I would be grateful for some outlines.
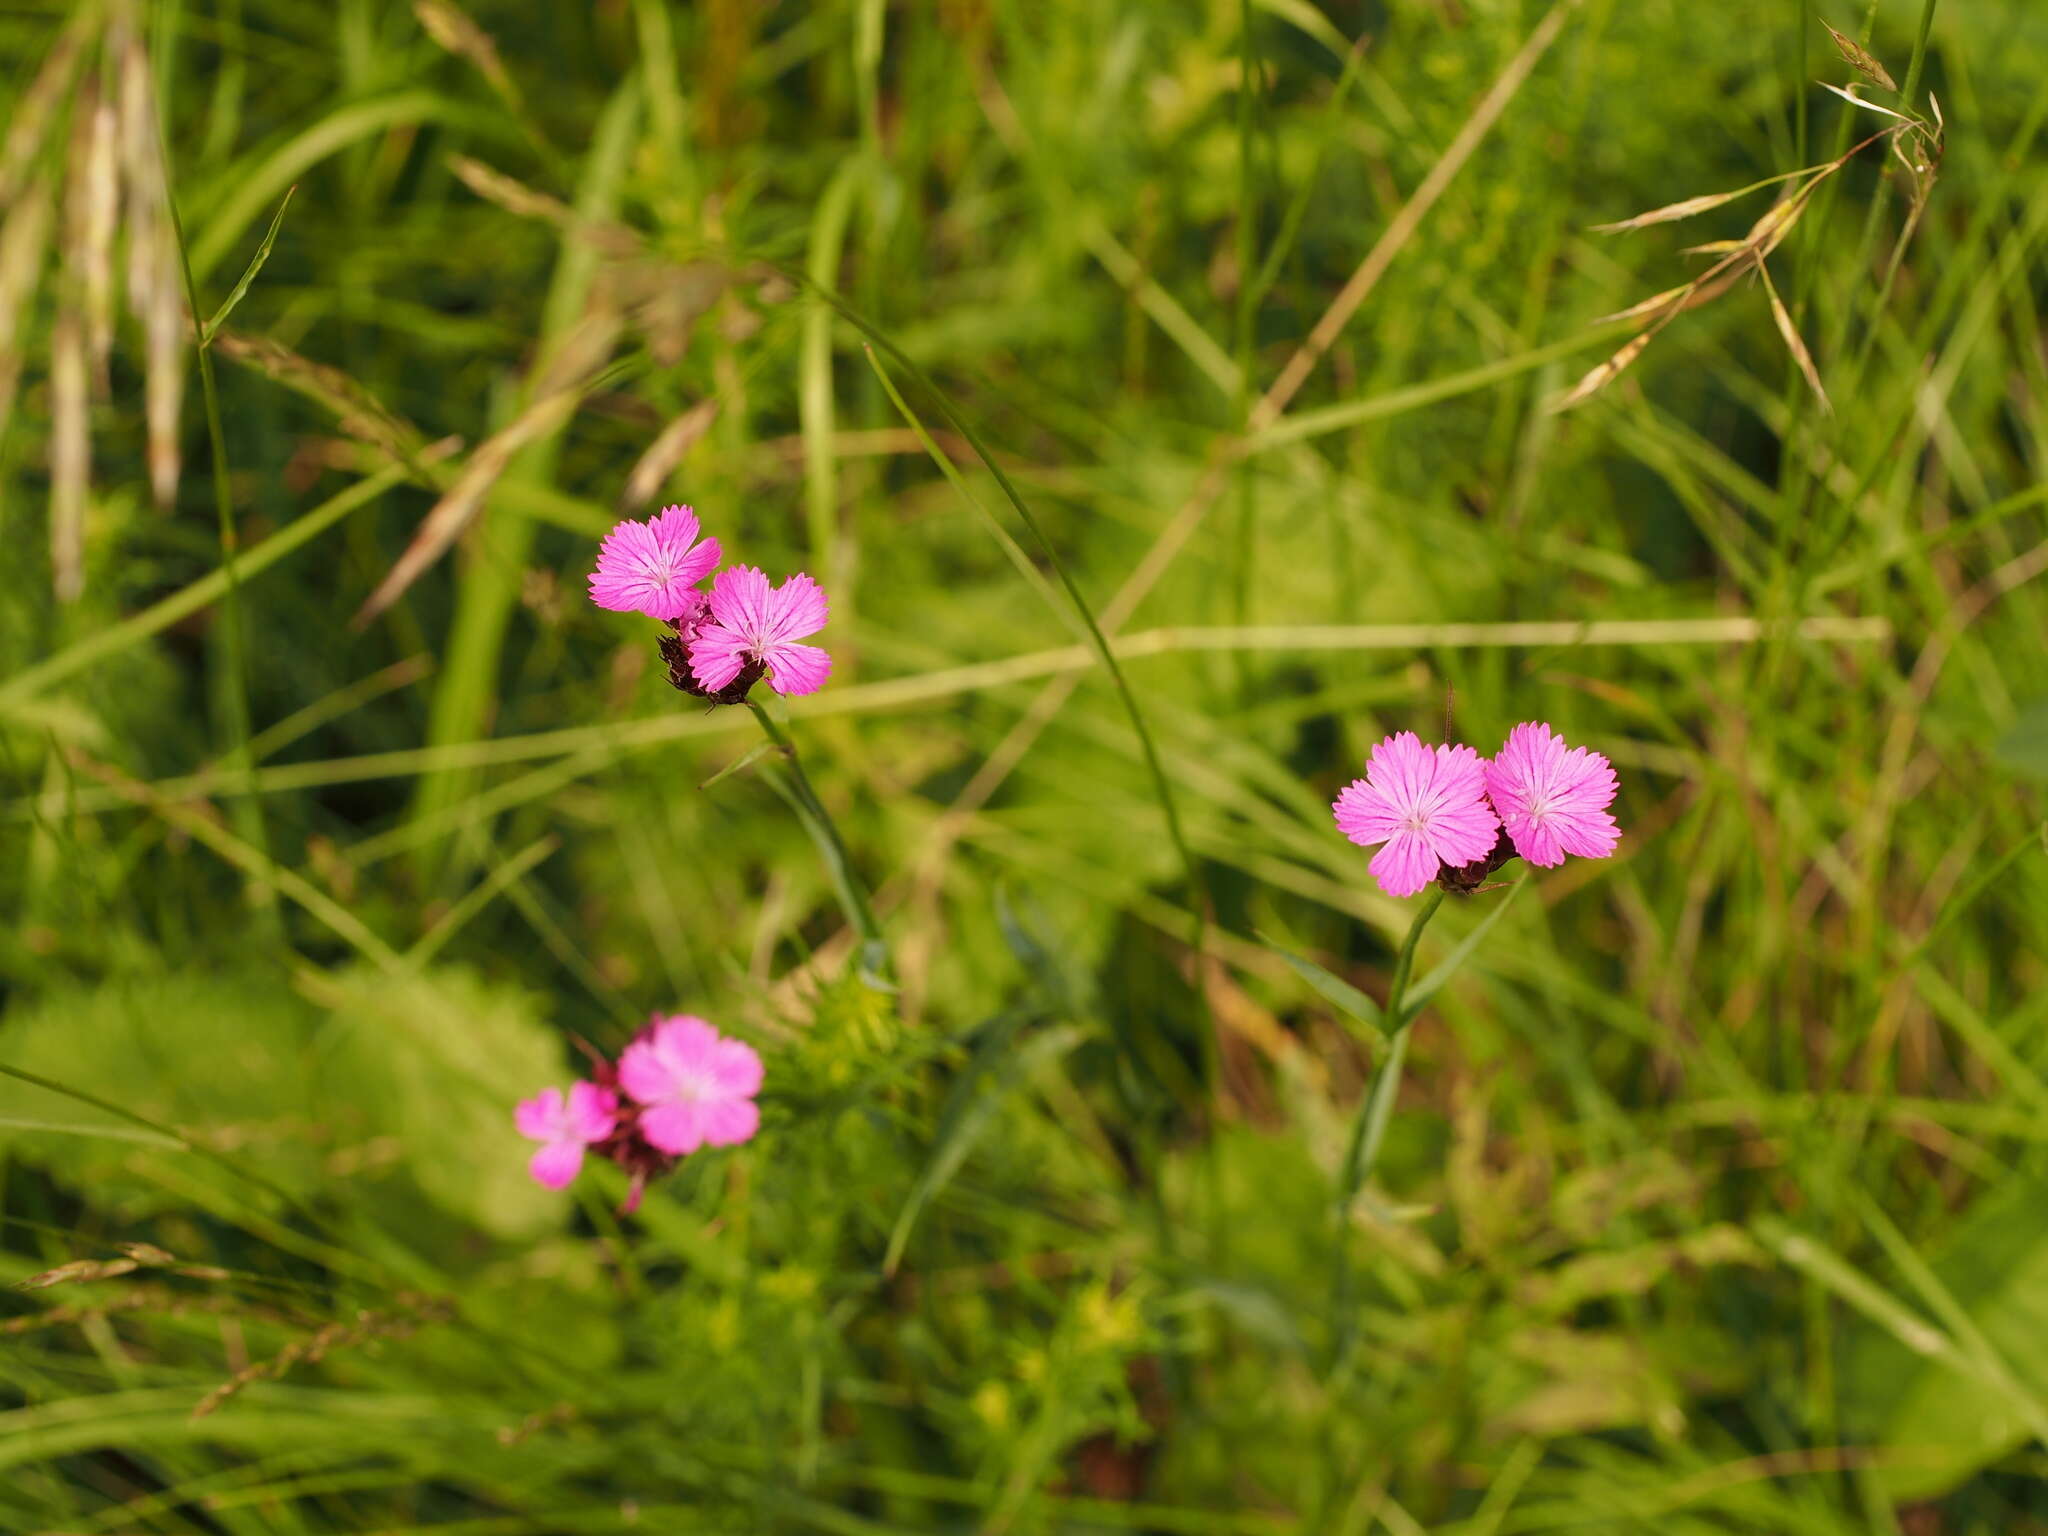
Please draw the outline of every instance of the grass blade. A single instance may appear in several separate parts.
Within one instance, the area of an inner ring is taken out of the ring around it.
[[[1379,1005],[1374,999],[1315,963],[1259,935],[1266,948],[1282,959],[1320,995],[1346,1017],[1384,1036],[1392,1033]]]
[[[201,347],[210,345],[221,327],[248,291],[270,256],[284,216],[297,189],[295,183],[285,193],[252,260],[213,316],[202,328],[199,339]]]

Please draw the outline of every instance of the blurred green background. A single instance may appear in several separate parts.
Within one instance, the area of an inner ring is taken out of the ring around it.
[[[2048,1530],[2048,585],[2046,10],[2032,0],[1567,1],[606,0],[534,7],[493,0],[15,0],[0,9],[0,1262],[16,1291],[0,1310],[0,1531],[187,1533],[733,1531],[2031,1532]],[[1341,1226],[1334,1168],[1385,1043],[1326,1004],[1269,942],[1382,996],[1411,909],[1381,897],[1326,807],[1386,731],[1440,735],[1449,693],[1456,735],[1488,751],[1515,721],[1542,718],[1616,762],[1623,849],[1445,909],[1421,945],[1429,968],[1510,900],[1419,1021],[1385,1153]],[[863,977],[828,872],[756,761],[754,721],[670,691],[646,620],[592,609],[581,586],[605,530],[670,500],[691,502],[732,557],[827,584],[834,679],[789,725],[883,917],[893,992]],[[510,1104],[679,1008],[758,1043],[770,1065],[759,1140],[692,1159],[623,1221],[615,1169],[557,1197],[527,1182]],[[1625,373],[1569,413],[1547,408],[1631,333],[1599,319],[1706,270],[1683,246],[1745,238],[1774,191],[1624,235],[1590,227],[1823,162],[1891,121],[1820,90],[1859,79],[1821,24],[1860,38],[1906,92],[1866,97],[1947,124],[1930,198],[1875,145],[1825,181],[1769,263],[1833,409],[1809,390],[1754,275],[1671,321]],[[1129,712],[969,430],[1003,470],[1121,654],[1195,866],[1177,854]],[[1330,1304],[1339,1244],[1359,1278],[1341,1323]]]

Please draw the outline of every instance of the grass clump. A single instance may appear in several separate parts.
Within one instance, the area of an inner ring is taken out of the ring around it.
[[[2048,1030],[2042,295],[2045,22],[2026,3],[1737,12],[1651,4],[1121,7],[987,1],[575,6],[95,0],[0,19],[0,540],[0,1165],[1,1529],[26,1531],[530,1533],[646,1529],[2000,1533],[2048,1530],[2043,1137]],[[1392,731],[1435,736],[1447,692],[1473,741],[1540,718],[1613,760],[1622,847],[1412,922],[1330,824],[1329,801]],[[679,706],[649,632],[584,600],[599,538],[678,500],[773,573],[807,569],[831,590],[831,685],[760,715]],[[626,1216],[627,1173],[597,1159],[570,1193],[529,1183],[510,1106],[675,1010],[710,1017],[768,1062],[755,1139],[687,1157]],[[1717,189],[1780,187],[1762,222]]]

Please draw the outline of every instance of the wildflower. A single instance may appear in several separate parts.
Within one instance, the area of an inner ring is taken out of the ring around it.
[[[657,1020],[623,1052],[618,1064],[617,1083],[640,1106],[637,1127],[644,1142],[659,1152],[683,1156],[705,1145],[724,1146],[745,1142],[755,1134],[760,1120],[754,1098],[762,1084],[763,1070],[759,1056],[743,1042],[725,1037],[702,1018],[684,1015]]]
[[[566,1099],[560,1089],[551,1087],[515,1106],[515,1123],[520,1134],[543,1143],[530,1159],[529,1170],[536,1181],[551,1189],[564,1189],[577,1177],[588,1145],[603,1141],[611,1134],[618,1109],[617,1095],[591,1082],[579,1081],[570,1086]]]
[[[1366,777],[1345,787],[1332,807],[1336,822],[1347,838],[1362,846],[1384,843],[1368,867],[1388,895],[1405,898],[1422,890],[1446,865],[1459,866],[1486,857],[1494,846],[1500,823],[1485,797],[1483,760],[1467,745],[1424,746],[1413,732],[1402,732],[1380,741],[1369,756]]]
[[[709,614],[684,641],[694,680],[707,695],[720,695],[749,673],[748,686],[765,672],[771,687],[784,695],[813,693],[824,684],[830,669],[830,657],[822,648],[797,643],[800,637],[817,632],[827,622],[828,604],[822,588],[805,573],[792,574],[780,587],[771,587],[763,571],[743,565],[720,572],[709,595]]]
[[[648,522],[622,520],[602,542],[595,571],[589,577],[590,597],[596,605],[614,611],[639,611],[659,620],[673,621],[704,601],[694,586],[716,566],[723,551],[717,538],[699,539],[700,523],[690,506],[671,505]]]
[[[1548,868],[1562,863],[1566,854],[1588,857],[1611,856],[1620,835],[1614,819],[1605,809],[1614,799],[1618,784],[1608,759],[1583,747],[1569,749],[1547,724],[1529,722],[1514,726],[1496,757],[1484,765],[1486,791],[1517,853],[1532,865]]]

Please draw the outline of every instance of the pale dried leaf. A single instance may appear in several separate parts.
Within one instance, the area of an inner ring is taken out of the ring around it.
[[[1619,311],[1597,317],[1591,324],[1600,325],[1657,314],[1667,309],[1676,310],[1682,306],[1682,302],[1695,285],[1686,284],[1657,294]]]
[[[158,507],[167,509],[173,505],[181,467],[179,422],[184,385],[188,334],[180,267],[169,223],[158,219],[150,233],[155,252],[148,277],[150,288],[143,313],[145,336],[145,393],[149,473],[153,499]]]
[[[1818,83],[1824,89],[1855,105],[1904,123],[1913,123],[1914,119],[1891,109],[1881,106],[1862,97],[1849,88],[1841,87],[1823,81]]]
[[[605,364],[615,345],[623,323],[619,313],[600,292],[581,319],[548,354],[528,392],[537,399],[574,388]]]
[[[116,121],[111,103],[101,98],[95,78],[88,74],[82,85],[74,114],[67,175],[63,262],[67,281],[79,294],[93,380],[102,394],[106,393],[106,372],[111,351],[113,312],[113,258],[119,199],[115,135]]]
[[[1810,387],[1816,396],[1824,412],[1832,413],[1831,402],[1822,384],[1816,367],[1801,336],[1773,283],[1766,265],[1760,260],[1756,268],[1769,299],[1773,317],[1780,333]]]
[[[73,304],[65,303],[59,309],[52,332],[50,370],[51,427],[49,447],[50,487],[50,528],[53,588],[60,601],[73,601],[82,593],[84,582],[84,538],[90,467],[88,356],[84,318]]]
[[[409,545],[351,621],[359,630],[392,604],[435,561],[448,550],[481,511],[487,495],[519,450],[557,429],[570,417],[580,400],[580,391],[566,390],[537,400],[509,425],[479,445],[446,494],[429,511]]]
[[[22,1290],[40,1289],[64,1283],[113,1278],[133,1272],[140,1266],[133,1258],[114,1260],[74,1260],[34,1275],[20,1282],[18,1288]]]
[[[22,340],[43,267],[51,220],[52,203],[47,182],[38,177],[9,209],[0,225],[0,437],[4,437],[23,360]]]
[[[1700,254],[1723,255],[1743,249],[1747,242],[1742,240],[1715,240],[1681,248],[1681,254]]]
[[[1682,220],[1727,204],[1748,194],[1754,188],[1746,187],[1734,191],[1696,196],[1657,208],[1622,221],[1592,226],[1594,232],[1608,233],[1627,231],[1658,224]]]
[[[464,155],[452,154],[447,161],[454,174],[477,195],[517,215],[565,225],[575,221],[574,212],[568,205],[553,197],[535,190],[488,165]]]
[[[518,91],[505,68],[494,42],[469,15],[449,0],[414,0],[413,10],[422,27],[436,43],[449,52],[470,62],[507,101],[516,105],[519,99]]]
[[[705,399],[674,419],[657,436],[638,460],[629,475],[619,503],[622,509],[630,509],[648,502],[714,422],[720,408],[716,399]]]
[[[10,205],[38,152],[53,109],[71,83],[83,45],[95,20],[91,7],[80,7],[45,59],[36,76],[11,109],[4,145],[0,143],[0,208]]]
[[[314,363],[272,339],[223,329],[214,334],[211,346],[216,355],[258,370],[296,392],[316,401],[335,414],[340,430],[383,450],[390,457],[409,464],[417,462],[424,439],[416,428],[381,403],[351,377],[327,365]]]
[[[1631,365],[1648,346],[1652,332],[1646,331],[1632,338],[1612,355],[1581,378],[1571,391],[1551,407],[1552,411],[1562,412],[1585,400],[1602,389]]]
[[[165,198],[162,165],[156,142],[156,111],[148,54],[131,29],[126,29],[119,57],[119,98],[121,174],[126,196],[128,251],[126,283],[131,311],[146,317],[154,288],[154,268],[162,257],[156,229],[164,219]]]
[[[1895,93],[1898,87],[1883,65],[1860,44],[1822,20],[1822,25],[1834,42],[1843,59],[1875,83]]]
[[[1755,222],[1743,243],[1753,248],[1759,261],[1773,252],[1795,225],[1808,206],[1809,199],[1806,190],[1777,202]]]

